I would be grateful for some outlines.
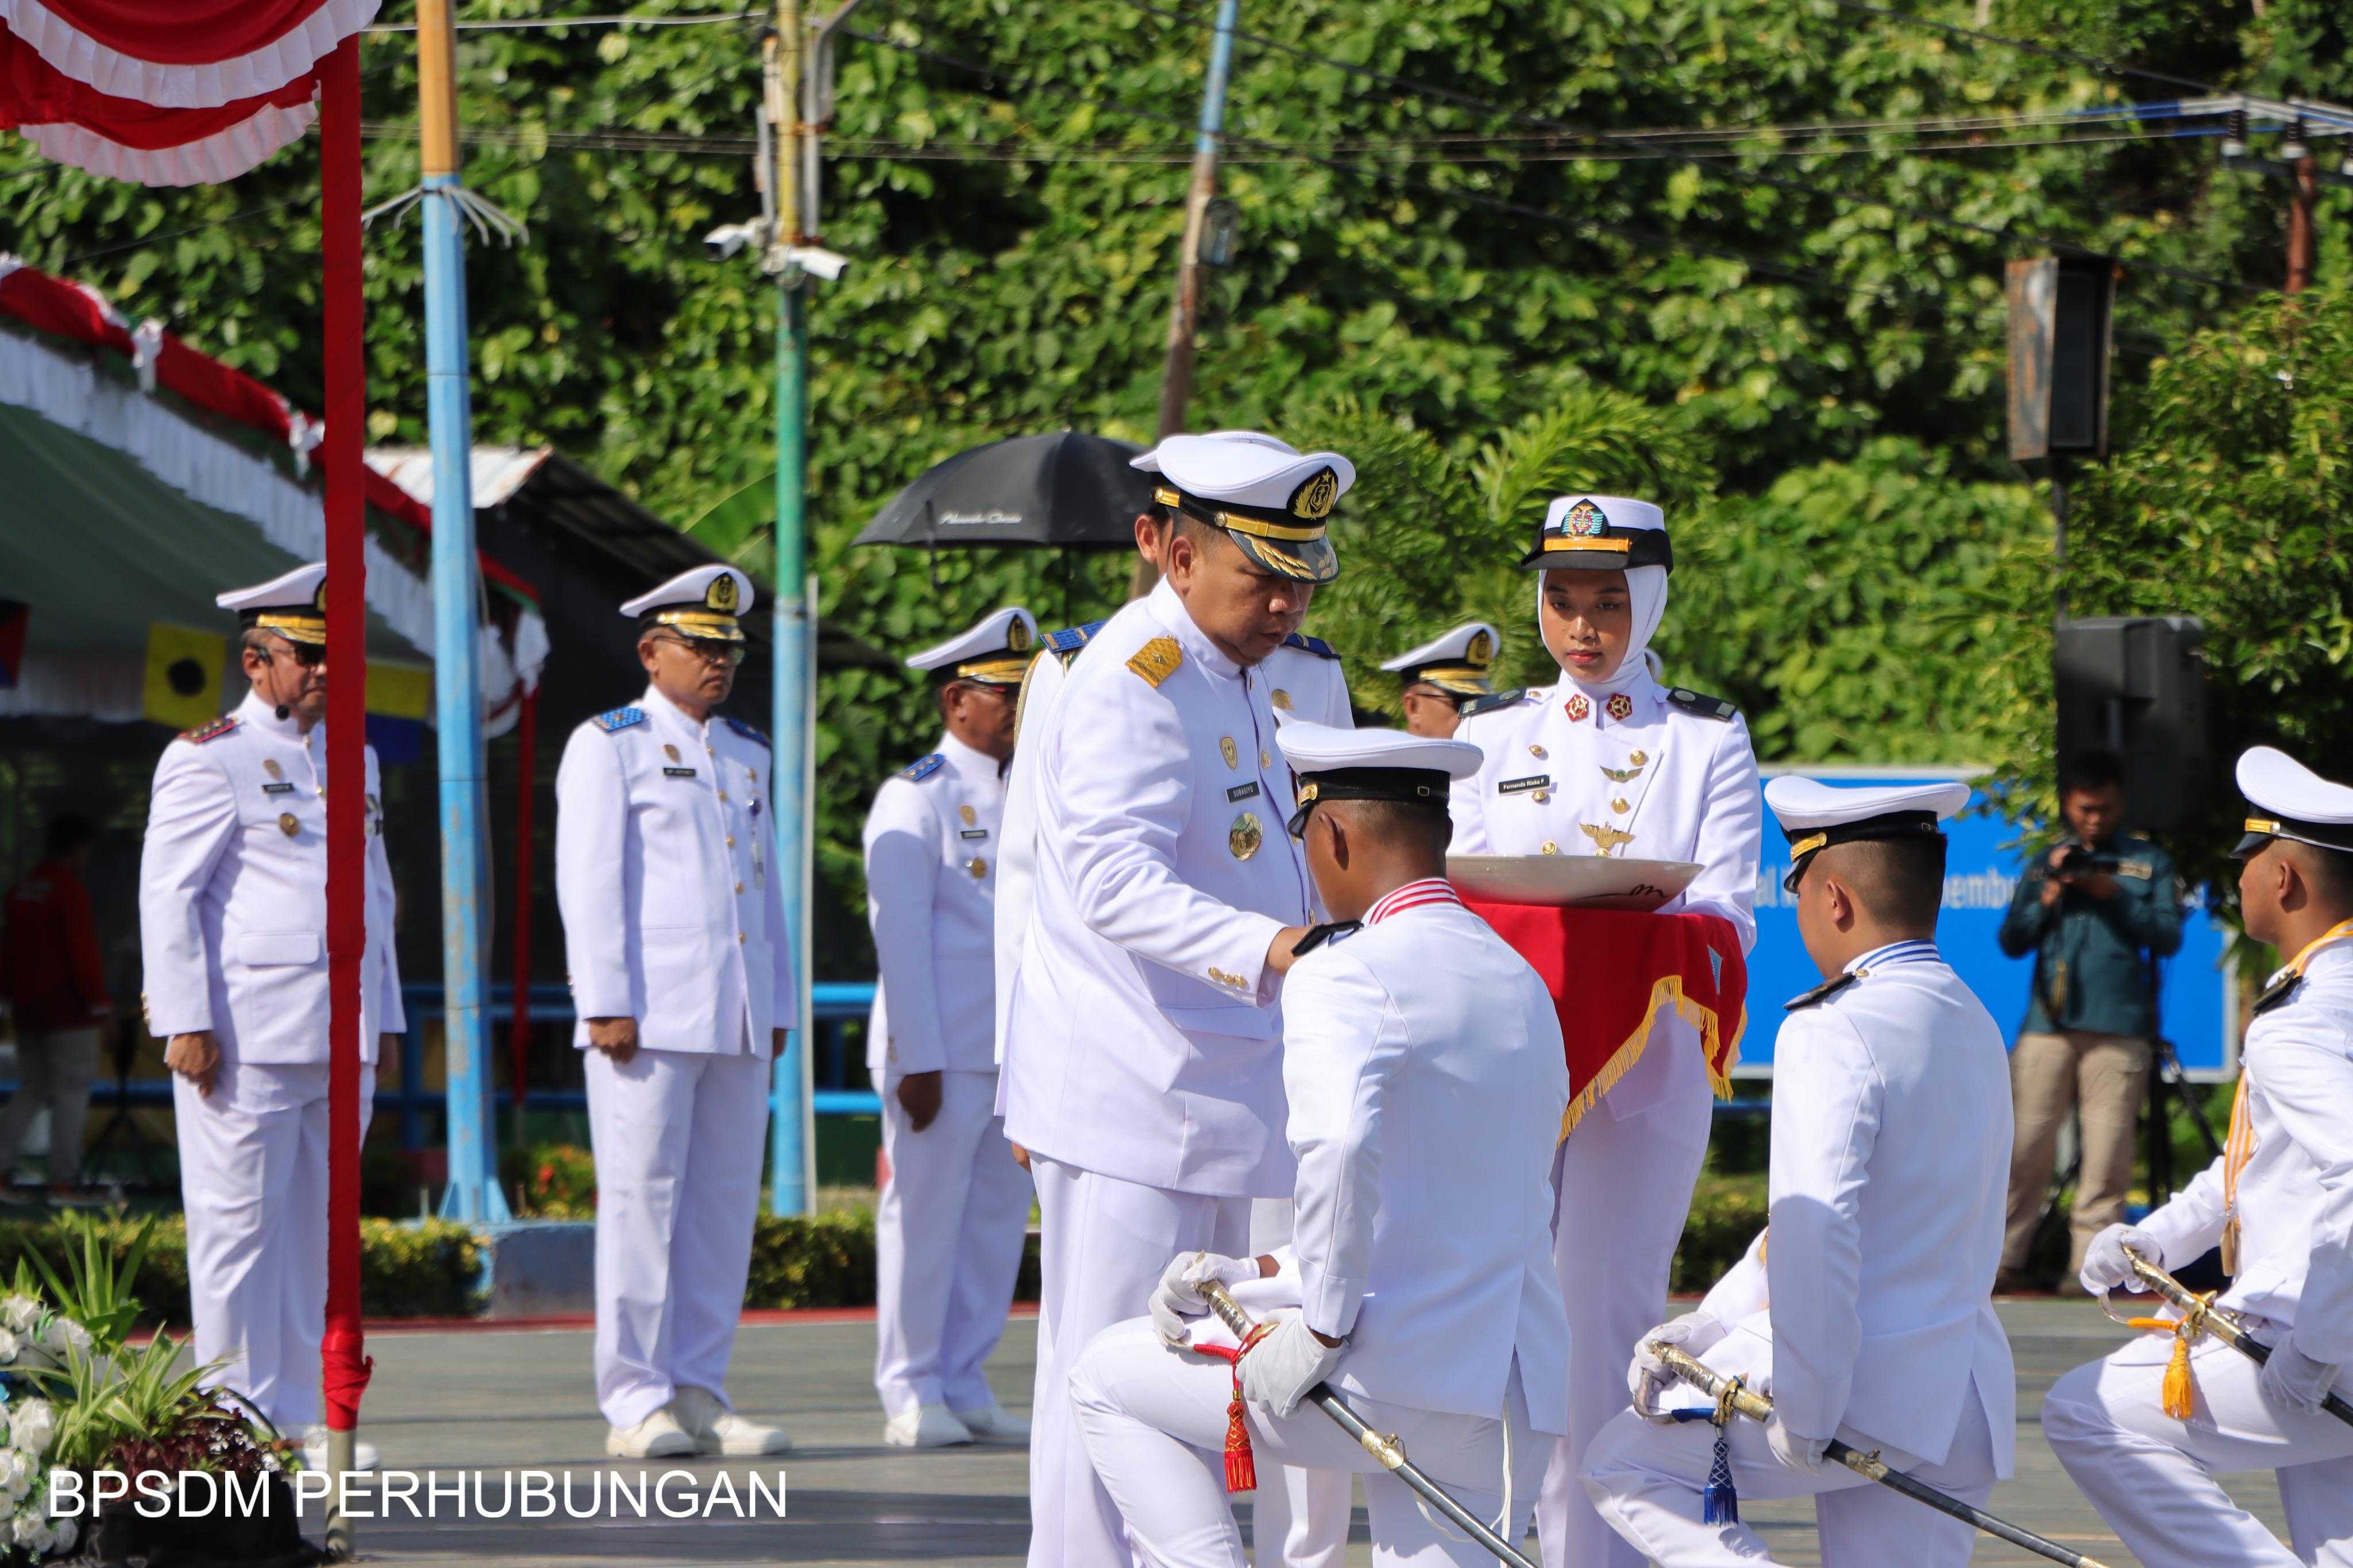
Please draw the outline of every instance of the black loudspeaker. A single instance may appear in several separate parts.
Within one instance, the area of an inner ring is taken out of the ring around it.
[[[2128,826],[2160,833],[2191,827],[2203,805],[2212,765],[2200,622],[2192,616],[2064,618],[2058,623],[2054,658],[2058,756],[2062,766],[2087,752],[2107,751],[2121,757],[2126,775]]]
[[[2070,257],[2010,262],[2008,266],[2010,435],[2010,457],[2021,462],[2055,457],[2105,455],[2107,437],[2106,413],[2116,263],[2104,257]]]

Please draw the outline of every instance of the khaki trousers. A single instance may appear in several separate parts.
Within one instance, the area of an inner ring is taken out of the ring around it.
[[[2054,1148],[2060,1128],[2072,1109],[2079,1121],[2081,1162],[2072,1217],[2071,1276],[2080,1269],[2090,1240],[2103,1228],[2121,1219],[2134,1168],[2137,1126],[2150,1072],[2151,1050],[2145,1037],[2078,1031],[2021,1034],[2011,1055],[2015,1134],[2009,1185],[2003,1267],[2014,1269],[2025,1266],[2053,1173]]]

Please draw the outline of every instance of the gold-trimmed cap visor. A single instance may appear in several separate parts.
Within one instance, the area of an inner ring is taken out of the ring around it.
[[[2244,836],[2230,853],[2232,858],[2246,859],[2260,852],[2272,839],[2283,838],[2340,853],[2353,854],[2353,824],[2321,824],[2289,818],[2250,816],[2243,823]]]
[[[1025,679],[1031,657],[1026,654],[970,661],[955,667],[953,672],[954,679],[1002,686],[1019,686]]]
[[[1314,805],[1319,800],[1360,799],[1424,804],[1443,814],[1450,808],[1451,779],[1447,773],[1430,768],[1363,766],[1323,770],[1299,780],[1293,795],[1298,805],[1285,826],[1291,837],[1301,837]]]
[[[327,640],[327,624],[323,614],[297,606],[245,612],[241,617],[243,626],[272,632],[292,642],[323,647]]]
[[[641,630],[658,626],[673,627],[690,637],[741,644],[746,640],[736,616],[690,606],[673,606],[652,611],[641,619]]]
[[[1535,547],[1519,562],[1523,570],[1622,570],[1653,564],[1672,571],[1672,547],[1663,529],[1620,530],[1609,525],[1602,532],[1576,535],[1541,531]]]
[[[1430,684],[1450,694],[1466,697],[1475,697],[1492,694],[1492,688],[1485,667],[1457,663],[1424,666],[1409,673],[1405,683],[1408,689],[1417,684]]]
[[[1339,573],[1338,562],[1323,521],[1303,521],[1286,514],[1267,513],[1200,499],[1164,484],[1155,487],[1155,500],[1226,533],[1254,564],[1270,574],[1321,585],[1335,580]]]
[[[1783,881],[1785,890],[1794,895],[1812,858],[1821,850],[1838,843],[1922,837],[1942,837],[1939,818],[1935,811],[1897,811],[1825,827],[1808,829],[1790,836],[1791,868]]]

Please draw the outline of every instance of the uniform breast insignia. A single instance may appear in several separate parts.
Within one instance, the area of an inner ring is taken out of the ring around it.
[[[698,776],[697,770],[691,766],[665,766],[662,771],[665,777],[691,779]]]
[[[237,729],[240,721],[237,715],[226,715],[206,724],[182,732],[177,738],[192,744],[201,745]]]
[[[767,736],[756,728],[731,717],[724,720],[728,728],[735,734],[765,749],[770,748],[771,743]]]
[[[646,715],[642,710],[635,707],[623,707],[596,715],[592,721],[599,729],[609,734],[646,721]]]
[[[1565,711],[1569,721],[1581,722],[1588,717],[1591,711],[1591,702],[1582,693],[1570,696],[1565,705]]]
[[[1537,774],[1500,781],[1497,786],[1498,794],[1510,795],[1545,789],[1552,784],[1550,774]]]
[[[965,826],[969,827],[976,826],[977,818],[975,808],[969,803],[958,806],[958,818]]]
[[[1220,737],[1219,743],[1219,752],[1227,766],[1230,769],[1239,768],[1239,751],[1235,740],[1229,736]]]
[[[664,743],[662,747],[662,751],[665,757],[670,763],[676,763],[681,761],[681,753],[675,744]]]
[[[1701,694],[1685,689],[1675,688],[1668,690],[1666,699],[1672,706],[1705,718],[1727,721],[1736,716],[1738,710],[1736,705],[1724,700]]]
[[[1634,835],[1607,825],[1580,823],[1580,831],[1594,843],[1597,855],[1603,858],[1613,857],[1617,849],[1632,841]]]
[[[1045,648],[1057,656],[1066,667],[1108,621],[1099,621],[1067,628],[1049,634],[1042,639]]]
[[[944,766],[945,759],[943,753],[933,753],[921,759],[900,771],[898,776],[910,782],[920,782],[932,776]]]
[[[283,779],[283,772],[281,765],[275,758],[266,758],[263,762],[263,769],[269,778],[275,781]]]
[[[265,782],[262,786],[264,793],[270,795],[291,794],[297,786],[290,781]]]
[[[1870,971],[1858,970],[1835,976],[1784,1004],[1785,1011],[1799,1011],[1819,1005],[1861,980]]]
[[[1617,722],[1623,722],[1631,717],[1633,709],[1632,699],[1623,692],[1611,695],[1605,705],[1605,711],[1609,719]]]
[[[1514,689],[1475,699],[1461,705],[1460,711],[1463,719],[1516,705],[1526,696],[1526,689]]]
[[[1258,852],[1263,842],[1263,826],[1254,814],[1247,811],[1238,816],[1229,830],[1229,848],[1233,858],[1239,860],[1249,860]]]
[[[967,841],[984,841],[989,837],[987,829],[975,827],[958,830],[960,839]]]
[[[1293,710],[1293,702],[1290,693],[1286,689],[1278,688],[1271,693],[1271,706],[1279,711],[1289,712]]]
[[[1179,668],[1183,656],[1180,647],[1173,637],[1162,637],[1149,640],[1125,661],[1131,670],[1155,689]]]
[[[2294,969],[2278,975],[2259,995],[2252,1005],[2252,1016],[2258,1016],[2288,1004],[2301,985],[2303,975]]]
[[[1324,658],[1337,660],[1340,657],[1333,647],[1323,639],[1299,633],[1294,633],[1285,637],[1283,646],[1306,651]]]

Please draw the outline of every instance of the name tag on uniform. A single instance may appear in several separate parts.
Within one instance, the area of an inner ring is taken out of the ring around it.
[[[986,840],[988,837],[988,830],[973,828],[960,830],[960,838],[966,840]]]
[[[697,776],[697,770],[691,766],[666,766],[663,771],[665,777],[682,778],[692,778]]]
[[[280,781],[263,784],[262,787],[265,794],[274,795],[292,793],[297,786],[290,781]]]
[[[1497,786],[1499,794],[1511,795],[1548,787],[1552,782],[1548,773],[1501,781]]]
[[[1237,802],[1257,796],[1261,794],[1261,787],[1256,782],[1252,782],[1229,787],[1226,793],[1229,803]]]

